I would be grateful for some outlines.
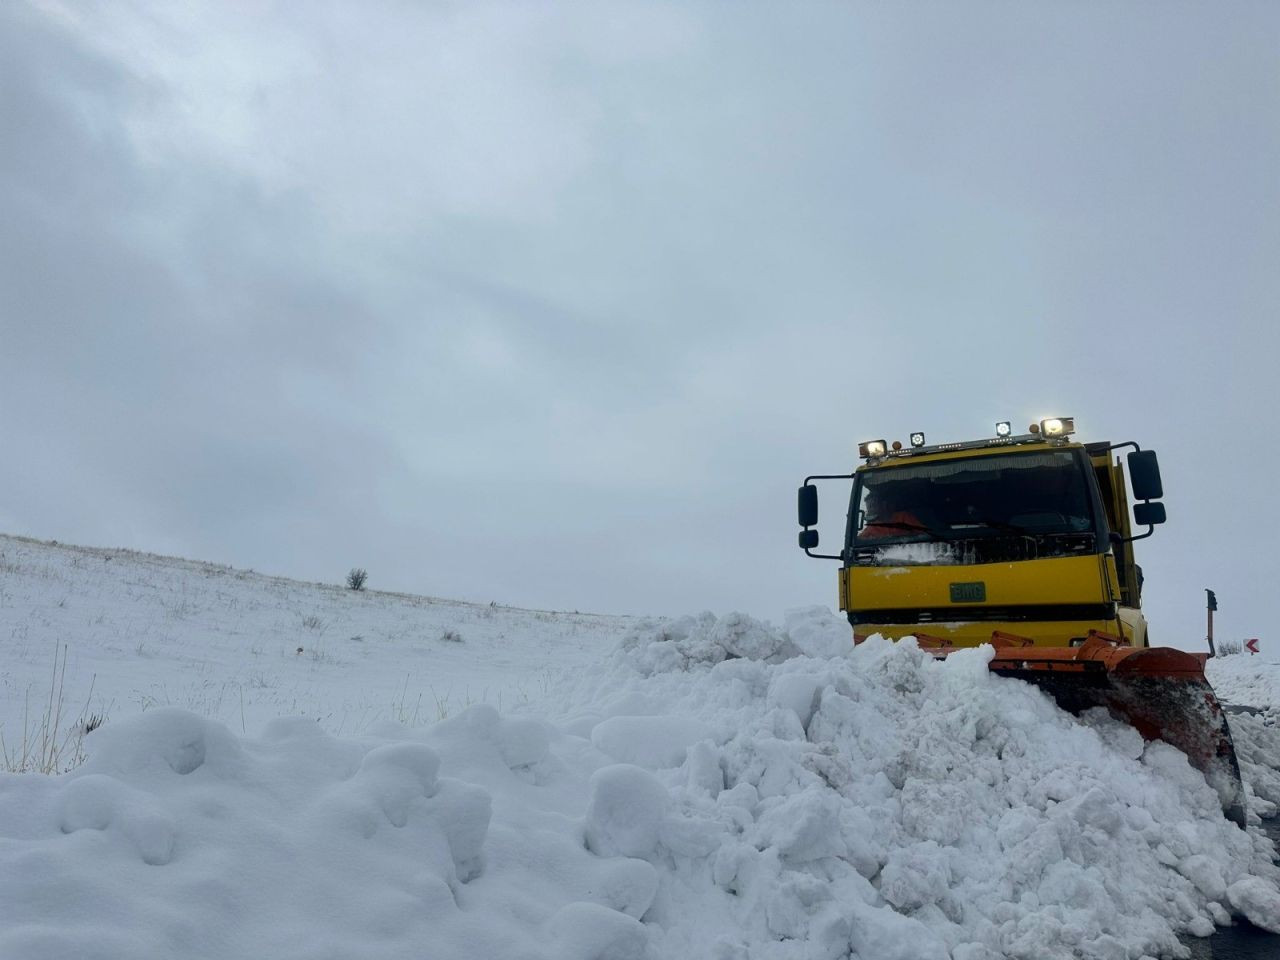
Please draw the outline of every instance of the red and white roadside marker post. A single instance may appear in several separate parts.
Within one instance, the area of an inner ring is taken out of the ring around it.
[[[1251,654],[1255,654],[1259,653],[1259,641],[1256,637],[1245,641],[1245,646]]]

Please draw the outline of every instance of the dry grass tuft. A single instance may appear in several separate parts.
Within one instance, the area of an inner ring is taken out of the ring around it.
[[[69,771],[84,761],[83,741],[85,736],[106,721],[105,713],[89,713],[89,702],[92,698],[95,675],[84,705],[74,721],[66,722],[64,700],[67,645],[63,644],[60,659],[58,647],[54,646],[54,659],[46,702],[38,719],[32,723],[30,705],[30,688],[25,696],[21,737],[11,750],[0,727],[0,761],[6,771],[16,773],[36,772],[50,775]]]

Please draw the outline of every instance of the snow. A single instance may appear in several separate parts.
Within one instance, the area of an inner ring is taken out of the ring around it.
[[[1097,713],[1075,720],[1035,688],[991,675],[985,647],[936,660],[908,641],[850,644],[848,625],[821,606],[792,612],[780,627],[738,613],[649,620],[519,610],[302,584],[203,564],[0,537],[0,638],[6,643],[0,716],[9,760],[53,688],[65,690],[64,733],[95,712],[106,721],[60,755],[59,774],[0,772],[0,958],[488,958],[614,960],[684,957],[717,960],[1088,958],[1186,956],[1178,937],[1206,935],[1238,915],[1280,932],[1280,874],[1257,818],[1280,800],[1280,738],[1266,713],[1232,720],[1250,790],[1251,826],[1244,832],[1223,818],[1215,794],[1181,754]],[[1232,663],[1222,667],[1224,687],[1264,696],[1280,686],[1280,665],[1250,664],[1263,682]],[[54,645],[66,645],[66,673],[50,679]]]
[[[876,563],[883,566],[894,565],[948,564],[957,562],[955,547],[951,543],[931,542],[913,542],[887,545],[876,552]]]
[[[1276,712],[1280,720],[1280,660],[1275,653],[1265,650],[1257,656],[1246,653],[1215,657],[1208,661],[1206,673],[1219,698],[1230,703],[1255,707],[1265,712]]]
[[[1275,732],[1280,726],[1280,657],[1265,648],[1257,655],[1243,653],[1213,658],[1208,661],[1206,673],[1220,700],[1246,710],[1231,713],[1229,719],[1243,776],[1250,799],[1250,810],[1260,816],[1273,817],[1280,813],[1280,739]]]

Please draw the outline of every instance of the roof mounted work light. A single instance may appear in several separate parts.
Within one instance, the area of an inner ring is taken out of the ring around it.
[[[884,456],[887,450],[887,445],[885,440],[881,439],[859,443],[859,457],[866,458],[880,457]]]
[[[1074,432],[1074,419],[1069,417],[1062,418],[1047,418],[1039,422],[1039,433],[1046,438],[1058,438],[1065,437]]]
[[[925,434],[922,432],[914,432],[910,434],[910,440],[912,447],[923,447],[925,444]]]
[[[1010,436],[1012,431],[1011,421],[1001,421],[996,423],[995,428],[996,436],[1001,438]]]

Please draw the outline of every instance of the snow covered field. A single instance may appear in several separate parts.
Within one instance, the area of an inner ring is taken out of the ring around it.
[[[1280,931],[1280,871],[1260,829],[1237,830],[1182,755],[1102,716],[1075,722],[1035,689],[990,675],[981,649],[936,661],[908,643],[849,646],[849,627],[823,607],[796,612],[780,627],[735,614],[654,621],[479,606],[288,581],[206,564],[0,537],[0,721],[9,769],[50,757],[66,774],[0,773],[0,958],[519,958],[523,960],[791,960],[854,957],[871,960],[1185,957],[1178,935],[1205,935],[1237,914]],[[1256,818],[1280,801],[1280,744],[1273,710],[1232,719]],[[1280,702],[1280,665],[1237,656],[1211,665],[1210,679],[1230,698],[1265,708]],[[63,700],[57,735],[41,751],[39,730],[50,697]],[[76,725],[106,718],[83,742],[82,764]]]
[[[179,707],[225,723],[243,735],[280,716],[308,716],[334,735],[361,733],[374,721],[392,719],[418,726],[484,701],[504,712],[543,693],[552,671],[595,659],[629,628],[625,618],[543,612],[345,589],[340,570],[333,585],[302,583],[209,564],[125,551],[57,546],[0,536],[0,638],[6,645],[0,667],[0,722],[10,750],[30,692],[30,715],[46,702],[55,653],[67,646],[64,704],[73,716],[83,711],[117,718],[161,706]]]

